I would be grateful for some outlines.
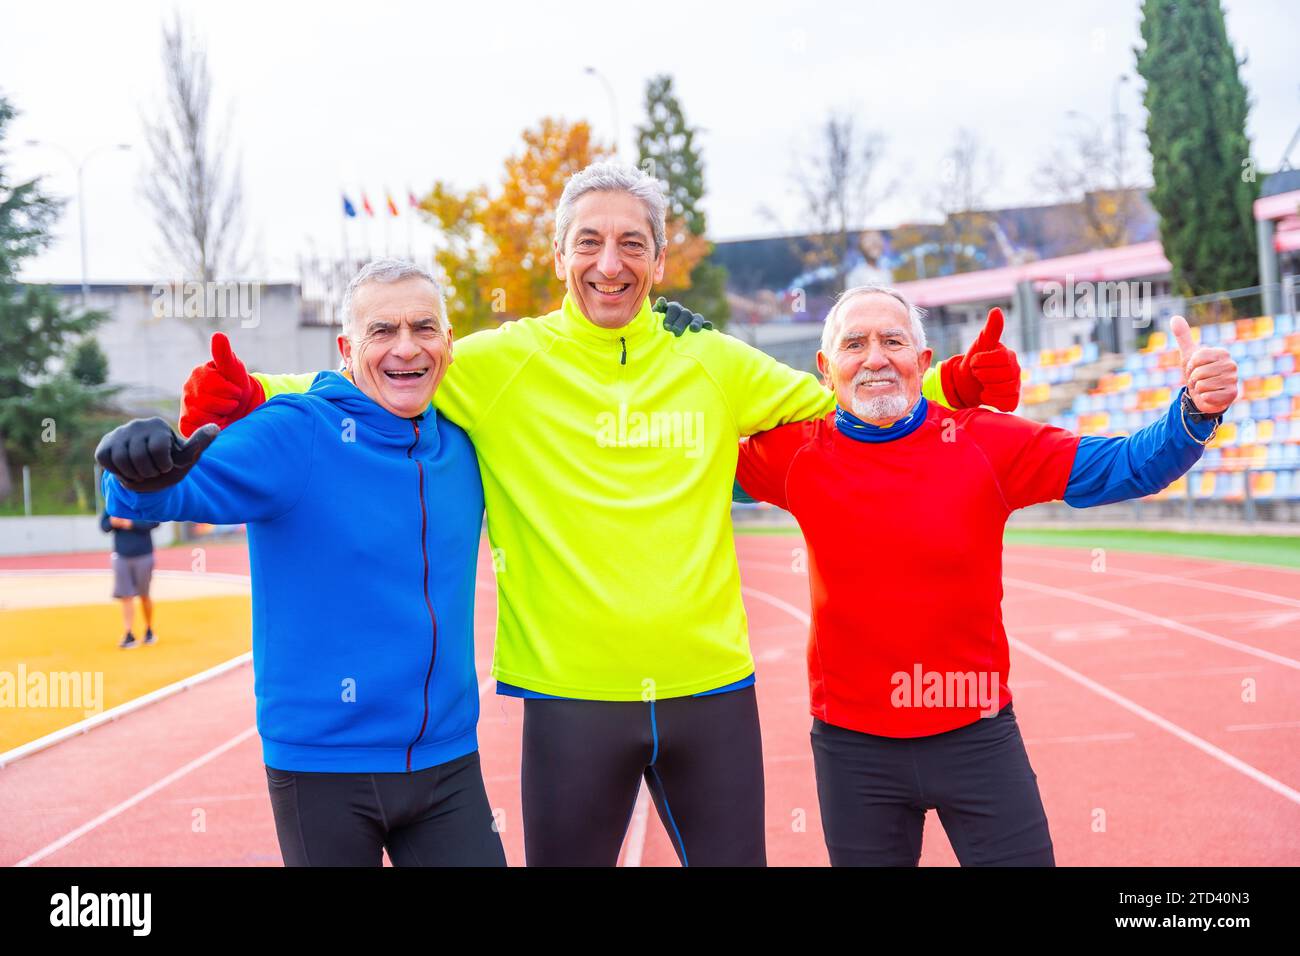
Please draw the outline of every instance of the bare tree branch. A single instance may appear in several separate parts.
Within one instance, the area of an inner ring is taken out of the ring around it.
[[[212,116],[212,85],[205,46],[178,12],[169,24],[164,25],[162,39],[164,99],[155,116],[144,118],[146,144],[150,155],[150,172],[141,189],[161,237],[163,256],[171,267],[178,268],[187,281],[207,282],[234,278],[244,267],[243,195],[238,154],[229,146],[232,112],[218,125]],[[190,323],[203,340],[222,323],[219,316],[205,315],[203,320]]]

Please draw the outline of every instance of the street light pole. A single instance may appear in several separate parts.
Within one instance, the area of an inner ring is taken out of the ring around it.
[[[1125,142],[1124,115],[1121,111],[1119,101],[1120,87],[1128,82],[1130,76],[1125,72],[1117,78],[1112,92],[1113,119],[1115,124],[1117,187],[1122,187],[1127,183],[1125,155]]]
[[[72,152],[59,144],[38,140],[28,140],[25,145],[32,147],[44,146],[55,149],[67,158],[76,171],[79,220],[79,228],[81,271],[81,285],[82,307],[87,306],[89,291],[87,257],[87,238],[85,205],[84,172],[86,166],[93,157],[108,150],[128,151],[132,148],[130,144],[106,144],[96,148],[87,153],[78,161]]]
[[[586,74],[594,76],[604,85],[609,99],[613,126],[614,144],[614,152],[617,157],[620,151],[619,144],[619,129],[616,97],[612,85],[605,75],[592,66],[588,66],[583,69]]]

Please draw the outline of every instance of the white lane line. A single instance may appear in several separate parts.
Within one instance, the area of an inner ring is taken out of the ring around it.
[[[626,846],[626,850],[622,866],[627,867],[640,867],[642,860],[647,831],[648,813],[650,802],[648,792],[643,780],[640,786],[629,829]]]
[[[1294,669],[1300,670],[1300,661],[1196,628],[1166,617],[1149,613],[1121,604],[1033,582],[1004,577],[1004,583],[1021,588],[1098,607],[1182,633]]]
[[[107,822],[120,815],[154,794],[256,735],[256,726],[247,728],[224,743],[193,760],[84,824],[61,837],[15,864],[19,868],[28,867],[42,860]]]
[[[1259,668],[1248,666],[1240,667],[1204,668],[1155,672],[1127,673],[1118,676],[1118,680],[1150,680],[1174,677],[1203,676],[1214,676],[1237,673],[1254,673]]]
[[[645,844],[649,804],[648,791],[642,781],[629,829],[622,865],[626,867],[640,867]],[[809,623],[810,619],[806,612],[783,600],[765,592],[742,586],[742,593],[779,609],[793,616],[805,624]],[[746,566],[751,566],[754,562],[746,562]]]
[[[1282,722],[1251,724],[1239,724],[1226,726],[1225,730],[1231,732],[1265,730],[1296,728],[1300,728],[1300,721],[1286,721]]]
[[[103,723],[115,721],[128,714],[215,678],[252,661],[251,651],[206,670],[148,693],[0,754],[0,769],[5,767],[21,758],[59,743],[71,737],[86,733]]]
[[[143,789],[131,797],[17,863],[15,867],[26,867],[45,858],[107,822],[176,781],[257,733],[254,725],[230,740]],[[480,698],[494,683],[494,678],[488,677],[479,682]]]
[[[1009,638],[1009,643],[1024,653],[1162,729],[1295,803],[1300,804],[1300,792],[1290,787],[1177,725],[1065,665],[1019,640]],[[771,595],[742,587],[743,592],[785,610],[806,623],[809,619],[806,613]],[[1118,612],[1139,615],[1144,613],[1107,602],[1099,602]],[[1074,597],[1068,592],[1048,588],[1066,597]],[[1033,589],[1040,587],[1027,582],[1013,582],[1029,586]],[[1166,620],[1147,615],[1159,623]],[[1214,635],[1208,636],[1221,641],[1227,641]],[[1176,622],[1168,623],[1180,629]],[[1227,642],[1234,646],[1238,642]]]
[[[1300,804],[1300,792],[1263,772],[1167,719],[1153,712],[1017,639],[1010,639],[1010,644],[1018,650],[1088,689],[1171,734],[1181,740],[1296,804]]]
[[[742,594],[749,596],[779,609],[789,614],[806,625],[811,623],[809,615],[801,609],[775,596],[760,590],[741,586]]]
[[[1300,600],[1283,596],[1196,578],[1188,579],[1177,576],[1119,568],[1108,567],[1104,572],[1097,572],[1095,576],[1102,577],[1111,575],[1133,579],[1177,585],[1191,588],[1235,595],[1300,609]],[[1019,563],[1062,568],[1092,574],[1090,566],[1045,558],[1024,559],[1020,558],[1007,558],[1008,563]]]

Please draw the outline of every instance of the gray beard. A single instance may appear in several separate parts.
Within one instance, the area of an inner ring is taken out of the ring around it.
[[[864,421],[875,420],[895,420],[903,418],[909,411],[911,407],[906,396],[902,395],[888,396],[883,396],[867,399],[860,399],[855,395],[852,402],[852,410],[855,416]]]

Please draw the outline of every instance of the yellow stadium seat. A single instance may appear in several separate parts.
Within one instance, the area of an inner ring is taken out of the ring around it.
[[[1163,351],[1168,346],[1168,338],[1165,332],[1161,331],[1156,331],[1151,334],[1146,345],[1139,351],[1146,354]]]
[[[1276,491],[1276,473],[1271,471],[1255,471],[1248,476],[1250,483],[1250,489],[1253,495],[1262,496],[1270,496]]]
[[[1235,444],[1237,437],[1237,423],[1225,422],[1218,429],[1213,439],[1206,447],[1222,447],[1231,446]]]

